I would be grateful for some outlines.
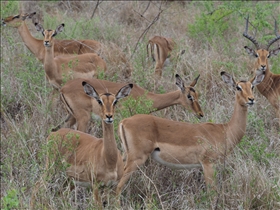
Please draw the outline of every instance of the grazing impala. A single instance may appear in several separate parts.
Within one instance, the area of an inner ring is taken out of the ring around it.
[[[278,40],[280,39],[280,35],[278,34],[277,27],[277,23],[275,19],[275,31],[276,37],[268,42],[266,48],[261,48],[256,40],[252,37],[247,34],[248,28],[248,21],[249,17],[247,17],[245,31],[243,34],[243,36],[250,40],[255,46],[256,50],[251,49],[247,46],[244,47],[249,55],[250,55],[256,58],[256,62],[254,66],[254,70],[256,75],[263,74],[265,74],[264,80],[258,85],[257,84],[257,88],[262,95],[265,96],[270,103],[276,110],[276,116],[278,117],[279,121],[279,127],[280,125],[280,75],[278,74],[274,74],[270,71],[268,62],[268,58],[272,56],[276,56],[280,51],[280,46],[276,47],[276,49],[272,50],[269,51],[269,47]]]
[[[156,76],[161,77],[162,75],[162,70],[164,66],[164,64],[167,58],[171,57],[171,53],[175,46],[175,42],[170,38],[168,38],[160,36],[155,36],[151,39],[150,39],[147,45],[147,51],[148,57],[152,57],[153,61],[156,61],[155,70],[155,75],[158,75]],[[180,53],[182,54],[185,52],[183,51]],[[180,55],[178,53],[178,55],[176,57]]]
[[[133,86],[131,83],[121,88],[116,94],[106,93],[99,95],[93,87],[85,82],[83,82],[83,85],[85,93],[97,101],[102,111],[103,140],[82,132],[64,128],[50,134],[48,138],[48,142],[52,141],[54,144],[52,152],[46,162],[46,171],[48,171],[49,167],[50,158],[55,158],[58,154],[70,165],[66,170],[67,175],[75,180],[79,184],[83,186],[92,186],[94,193],[94,197],[96,202],[101,206],[101,202],[98,191],[98,186],[115,184],[119,181],[123,174],[123,162],[122,157],[117,147],[114,132],[113,122],[114,118],[115,106],[120,99],[128,96]],[[37,192],[42,182],[38,181],[32,194],[30,207],[34,208],[34,200]],[[47,172],[43,175],[46,176]]]
[[[55,57],[54,53],[54,49],[55,43],[53,37],[62,31],[64,27],[64,24],[59,25],[55,30],[45,30],[39,23],[35,23],[37,30],[42,32],[44,38],[43,42],[45,47],[45,52],[44,67],[47,77],[49,81],[56,89],[60,89],[61,86],[64,81],[62,80],[67,80],[77,78],[90,78],[97,77],[99,71],[106,71],[106,63],[98,54],[94,53],[87,53],[79,55],[65,56],[59,56]]]
[[[128,180],[132,172],[145,163],[150,155],[156,161],[171,168],[178,169],[187,169],[197,167],[202,167],[204,174],[206,184],[213,186],[214,182],[214,171],[213,167],[216,161],[223,158],[239,143],[245,132],[248,106],[254,104],[254,97],[252,91],[253,87],[261,82],[265,75],[258,75],[250,81],[245,81],[235,82],[232,76],[224,72],[221,72],[222,80],[236,89],[234,111],[230,121],[224,124],[205,123],[195,124],[174,121],[157,117],[152,115],[135,115],[129,118],[122,120],[119,125],[119,132],[127,157],[124,170],[124,174],[117,187],[117,194],[119,195],[124,185]]]
[[[61,98],[66,107],[70,114],[67,118],[66,122],[70,124],[70,127],[74,125],[77,121],[77,129],[81,131],[86,132],[88,124],[91,118],[91,113],[93,113],[100,116],[101,110],[96,101],[87,96],[84,92],[82,86],[82,79],[76,79],[66,83],[60,90]],[[146,99],[152,100],[153,104],[153,108],[156,110],[160,110],[173,105],[179,104],[183,106],[188,109],[190,108],[196,113],[199,118],[203,117],[203,113],[198,102],[198,95],[194,88],[196,84],[199,77],[195,78],[193,82],[189,86],[185,86],[184,82],[179,75],[176,75],[176,85],[178,86],[179,90],[163,94],[156,94],[148,91],[136,85],[135,85],[131,92],[131,96],[136,99],[146,94]],[[104,80],[93,79],[89,80],[85,80],[94,87],[98,92],[102,92],[107,91],[114,93],[121,87],[125,84],[123,83],[116,83]],[[57,130],[60,126],[53,130]]]
[[[2,25],[6,25],[12,27],[17,28],[20,35],[24,43],[31,52],[35,55],[37,59],[44,63],[45,53],[45,49],[43,44],[43,40],[36,39],[31,35],[29,30],[25,22],[26,18],[31,18],[37,13],[35,12],[33,13],[27,13],[8,17],[2,20]],[[101,44],[94,40],[55,40],[54,53],[55,57],[56,56],[64,54],[66,55],[71,54],[96,53],[100,53]]]

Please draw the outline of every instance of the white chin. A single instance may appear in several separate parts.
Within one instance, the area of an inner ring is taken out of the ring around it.
[[[256,70],[256,74],[260,75],[258,74],[263,74],[264,71],[265,73],[265,69],[263,70],[258,69]]]
[[[110,121],[106,120],[105,119],[105,123],[108,124],[112,124],[113,122],[113,120]]]

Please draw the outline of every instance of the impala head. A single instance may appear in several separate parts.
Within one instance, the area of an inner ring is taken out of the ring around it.
[[[113,122],[114,118],[115,107],[119,99],[123,98],[129,95],[133,86],[133,84],[129,84],[121,88],[116,95],[110,93],[98,94],[94,88],[89,84],[87,82],[83,82],[82,84],[84,88],[85,93],[89,96],[95,99],[101,107],[102,113],[102,117],[104,122],[108,124],[114,123]]]
[[[37,30],[37,31],[41,32],[44,37],[43,44],[44,42],[44,46],[48,47],[52,47],[53,43],[53,39],[52,38],[63,31],[65,24],[63,24],[63,23],[59,25],[56,29],[57,30],[45,30],[42,25],[36,22],[34,24]]]
[[[13,16],[10,16],[4,19],[2,19],[2,25],[5,26],[6,26],[6,25],[11,27],[18,28],[27,18],[31,18],[37,13],[35,12],[31,13],[27,13]]]
[[[189,106],[195,112],[198,118],[199,118],[203,117],[203,113],[199,104],[198,99],[198,93],[195,91],[194,86],[195,86],[200,75],[197,76],[189,86],[185,87],[184,82],[181,77],[177,74],[176,75],[176,84],[182,92],[181,103],[185,108],[189,109]]]
[[[276,56],[280,51],[280,46],[273,50],[269,50],[269,47],[278,40],[280,39],[280,35],[278,33],[276,19],[275,22],[275,33],[276,37],[268,42],[267,46],[264,48],[260,48],[260,47],[256,39],[255,39],[251,36],[247,34],[248,28],[249,15],[246,20],[245,33],[244,31],[243,36],[250,40],[255,46],[256,48],[255,50],[247,46],[244,47],[249,55],[253,56],[253,57],[257,58],[257,60],[255,64],[254,69],[256,72],[256,74],[263,74],[263,72],[265,72],[268,67],[268,58],[269,58],[274,55]]]
[[[221,72],[221,74],[223,81],[227,84],[231,86],[235,89],[238,102],[241,106],[250,106],[254,104],[255,103],[253,93],[253,88],[260,83],[261,83],[265,75],[263,74],[256,75],[256,76],[249,81],[243,81],[235,82],[234,78],[229,74],[225,72]]]

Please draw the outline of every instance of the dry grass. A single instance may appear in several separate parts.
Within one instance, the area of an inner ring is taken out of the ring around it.
[[[202,2],[149,2],[133,2],[119,1],[109,2],[103,1],[96,10],[93,19],[89,21],[96,3],[95,1],[23,2],[14,7],[9,7],[8,2],[1,2],[1,15],[16,15],[19,11],[28,12],[36,11],[40,22],[46,27],[53,28],[62,22],[66,23],[65,33],[59,35],[59,39],[82,38],[95,39],[104,44],[104,54],[108,67],[108,72],[104,77],[109,80],[134,82],[151,91],[154,91],[153,66],[147,65],[146,54],[146,44],[148,39],[156,34],[173,38],[178,45],[178,52],[185,48],[186,51],[177,65],[177,69],[173,69],[172,63],[163,70],[163,77],[159,83],[158,92],[167,92],[175,89],[174,73],[178,73],[189,83],[199,74],[201,75],[196,88],[200,94],[200,102],[205,116],[200,122],[209,122],[222,123],[228,121],[233,111],[234,94],[221,80],[219,71],[226,71],[234,75],[235,79],[250,78],[254,60],[249,57],[243,48],[249,41],[242,37],[244,19],[238,18],[232,19],[230,15],[224,20],[230,27],[223,33],[223,39],[217,36],[209,37],[211,41],[205,41],[205,35],[199,33],[196,38],[192,36],[188,25],[193,24],[203,13],[207,13]],[[276,123],[275,112],[266,99],[255,90],[256,104],[249,110],[247,132],[241,143],[225,161],[217,165],[218,191],[206,194],[204,190],[205,186],[202,171],[198,170],[186,171],[174,171],[149,160],[131,177],[122,194],[122,209],[280,209],[280,179],[279,174],[280,156],[279,130]],[[64,107],[52,107],[50,100],[51,89],[45,78],[43,67],[24,45],[16,29],[1,26],[1,181],[1,208],[8,209],[6,202],[10,203],[10,209],[14,205],[18,209],[28,209],[30,196],[35,182],[44,173],[45,140],[53,126],[62,120],[65,115]],[[38,209],[45,207],[52,209],[94,209],[91,191],[78,187],[76,191],[70,191],[69,186],[63,187],[66,178],[64,172],[57,172],[48,184],[42,188],[37,196]],[[174,120],[198,123],[199,121],[193,115],[178,105],[155,113],[154,115]],[[160,6],[163,11],[159,19],[139,41],[137,50],[133,52],[140,36],[159,12]],[[279,73],[280,56],[270,59],[273,72]],[[33,36],[42,39],[41,34],[37,32],[31,22],[27,20],[27,24]],[[269,12],[279,20],[279,4],[274,3],[274,8]],[[126,79],[127,65],[132,69],[132,76]],[[100,130],[97,124],[90,132],[99,134]],[[254,15],[256,3],[249,3],[251,11]],[[108,209],[115,209],[113,198],[109,203]],[[264,34],[271,33],[271,29],[266,28]],[[215,1],[214,6],[224,4]],[[273,19],[266,19],[270,24]],[[263,36],[259,31],[258,36]],[[255,15],[250,16],[253,20]],[[15,191],[16,195],[11,194]]]

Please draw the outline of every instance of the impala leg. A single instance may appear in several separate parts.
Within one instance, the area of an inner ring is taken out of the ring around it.
[[[37,181],[31,195],[30,202],[30,208],[31,210],[34,209],[35,201],[37,192],[38,192],[41,187],[41,186],[45,185],[45,181],[48,175],[49,169],[48,171],[49,167],[48,169],[49,164],[49,160],[47,157],[46,162],[45,168],[46,170],[40,180]]]
[[[134,160],[130,160],[129,155],[126,157],[128,157],[124,170],[124,174],[120,180],[117,186],[116,193],[116,195],[118,198],[120,202],[120,198],[119,197],[123,188],[125,184],[129,179],[132,173],[137,170],[137,168],[144,164],[146,161],[148,157],[145,155],[144,157],[143,155],[141,159]]]
[[[215,184],[214,175],[214,167],[213,169],[214,164],[212,163],[203,163],[202,166],[203,164],[203,169],[205,181],[207,189],[208,190],[214,189],[213,188]]]
[[[102,209],[102,205],[101,200],[99,194],[99,183],[97,182],[96,181],[93,185],[93,190],[94,200],[98,206],[98,209]]]
[[[51,111],[54,112],[55,112],[60,102],[59,97],[59,93],[57,89],[53,89],[50,95],[51,107]]]
[[[70,119],[69,117],[67,121],[65,121],[64,127],[67,126],[70,128],[71,128],[76,124],[76,120],[74,116],[70,114],[69,113],[70,117]]]
[[[77,117],[76,115],[77,125],[77,130],[84,132],[87,132],[88,122],[89,124],[90,118],[90,113],[89,113],[85,111],[80,111],[79,115]]]
[[[155,69],[155,73],[156,79],[160,79],[162,75],[162,67],[156,67]]]
[[[29,207],[31,210],[35,209],[34,208],[35,203],[36,195],[42,184],[42,181],[40,180],[39,179],[36,183],[31,195]]]
[[[54,132],[58,130],[62,127],[64,128],[67,127],[71,128],[71,127],[75,125],[76,121],[76,119],[72,116],[74,115],[68,114],[65,120],[64,120],[60,123],[56,127],[52,129],[52,132]]]
[[[276,114],[278,118],[279,123],[279,127],[278,127],[280,130],[280,105],[277,110],[276,108]],[[280,101],[279,102],[280,104]]]

